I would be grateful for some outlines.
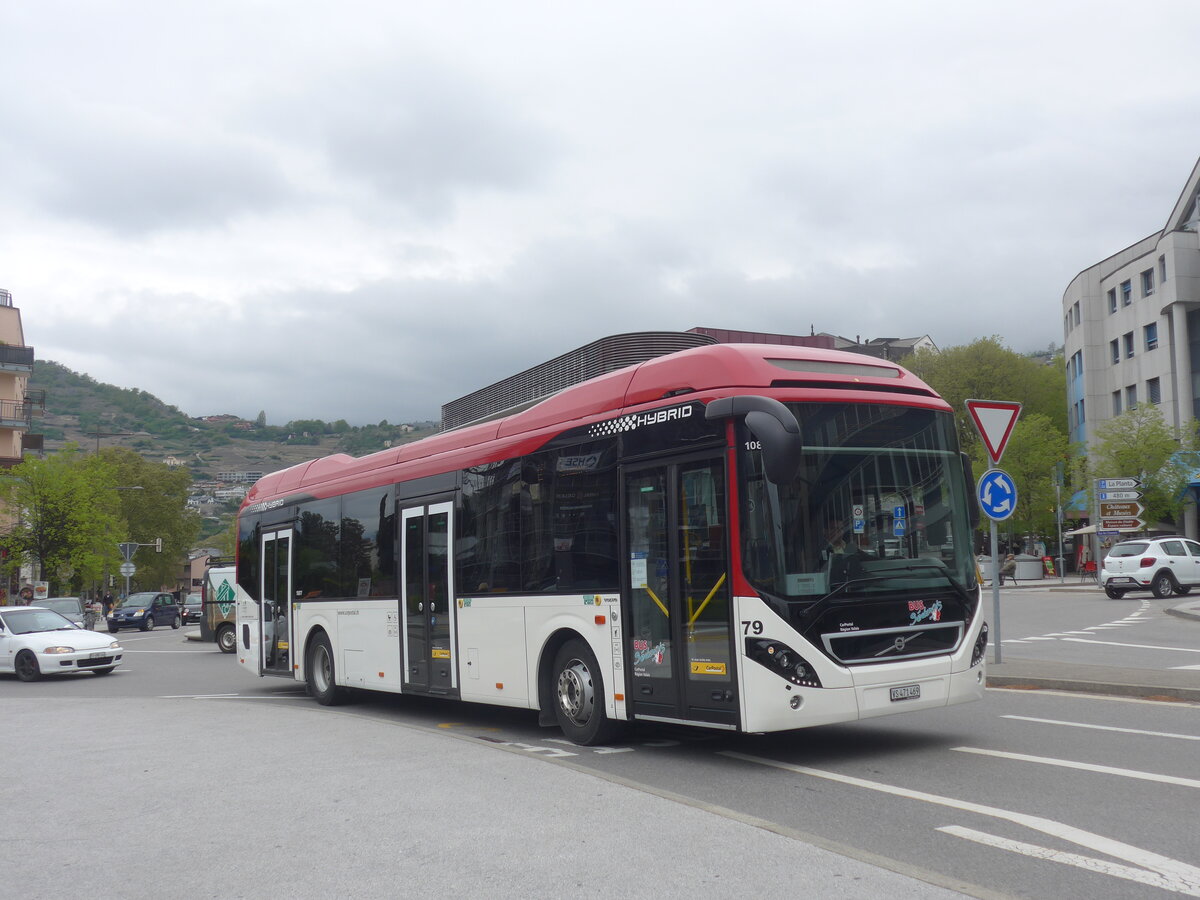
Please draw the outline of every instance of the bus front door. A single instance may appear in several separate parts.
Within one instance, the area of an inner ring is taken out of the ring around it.
[[[450,695],[457,690],[457,666],[454,658],[455,636],[455,614],[450,547],[452,533],[452,503],[445,502],[414,507],[403,511],[401,553],[403,624],[404,690]]]
[[[262,674],[292,675],[291,632],[291,575],[292,533],[291,529],[265,533],[262,537],[260,604],[262,647]]]
[[[626,613],[626,653],[633,713],[636,718],[678,722],[700,722],[734,729],[739,721],[732,638],[724,465],[722,459],[711,457],[624,470],[623,486],[628,556],[624,576],[629,608]]]

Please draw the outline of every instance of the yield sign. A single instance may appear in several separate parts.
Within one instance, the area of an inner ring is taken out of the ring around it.
[[[993,465],[998,465],[1023,405],[1018,402],[967,399],[965,402],[970,415],[985,444]]]

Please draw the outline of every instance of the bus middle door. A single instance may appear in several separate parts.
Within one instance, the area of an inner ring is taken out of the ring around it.
[[[667,464],[625,469],[623,480],[628,557],[623,577],[630,606],[626,614],[631,703],[635,718],[683,722],[702,722],[726,728],[737,728],[738,707],[734,676],[724,465],[721,457],[706,457]]]
[[[453,503],[444,502],[403,509],[401,551],[404,690],[450,695],[457,690],[457,666],[454,658],[455,636],[455,616],[451,552]]]

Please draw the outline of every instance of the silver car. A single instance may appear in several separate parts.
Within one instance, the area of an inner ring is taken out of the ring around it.
[[[70,620],[82,629],[85,623],[83,602],[79,598],[73,597],[55,597],[36,601],[36,605],[40,607],[54,610]]]

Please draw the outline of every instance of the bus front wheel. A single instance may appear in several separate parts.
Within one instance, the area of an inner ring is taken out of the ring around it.
[[[308,692],[322,705],[335,705],[343,701],[344,691],[336,686],[333,656],[328,637],[321,633],[313,641],[309,649],[306,668]]]
[[[216,636],[216,642],[221,652],[228,653],[233,653],[236,648],[236,634],[233,625],[226,623],[218,628]]]
[[[554,708],[557,722],[567,738],[580,745],[594,745],[610,739],[619,733],[620,726],[608,718],[604,708],[603,683],[597,662],[589,647],[582,640],[574,639],[564,644],[555,656],[552,685]]]

